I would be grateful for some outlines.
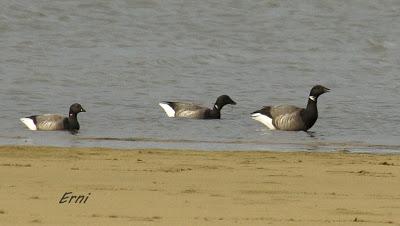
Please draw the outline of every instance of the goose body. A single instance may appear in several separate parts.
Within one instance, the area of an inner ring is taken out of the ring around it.
[[[317,100],[320,95],[329,91],[329,89],[320,85],[316,85],[311,89],[306,108],[300,108],[295,106],[289,105],[266,106],[259,110],[252,113],[251,118],[262,123],[272,130],[300,131],[306,131],[312,127],[315,123],[318,117]]]
[[[68,118],[57,114],[52,114],[34,115],[22,118],[20,118],[21,122],[22,122],[31,130],[51,131],[58,130],[65,130],[76,131],[80,129],[79,123],[77,119],[77,114],[81,112],[86,112],[81,105],[76,103],[70,106],[69,114]]]
[[[221,95],[223,96],[218,97],[212,109],[210,108],[200,106],[192,103],[183,102],[179,102],[163,101],[158,104],[163,108],[166,113],[168,117],[176,117],[196,119],[221,119],[221,110],[226,104],[230,104],[235,105],[236,103],[230,97],[226,95]]]

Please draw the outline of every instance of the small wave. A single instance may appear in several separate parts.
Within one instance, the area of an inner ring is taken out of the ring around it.
[[[287,147],[288,146],[307,147],[307,150],[317,150],[321,148],[336,150],[343,150],[350,151],[354,149],[359,150],[365,150],[368,152],[373,152],[373,150],[392,151],[400,151],[400,145],[375,144],[371,144],[367,143],[350,141],[351,142],[299,142],[255,141],[233,140],[225,140],[221,141],[207,140],[181,139],[166,139],[143,137],[129,137],[125,138],[107,137],[80,137],[79,139],[83,140],[96,141],[114,141],[137,142],[167,143],[189,143],[193,144],[197,143],[214,144],[220,144],[257,145],[270,145]]]

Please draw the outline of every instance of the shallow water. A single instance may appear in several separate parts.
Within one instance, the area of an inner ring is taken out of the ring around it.
[[[282,1],[260,0],[252,1],[222,0],[218,1],[142,0],[99,0],[69,1],[43,0],[30,2],[15,0],[0,2],[0,74],[1,122],[0,144],[21,144],[71,146],[95,146],[129,148],[149,147],[166,148],[258,150],[340,150],[378,152],[400,152],[399,106],[400,70],[400,1]],[[313,135],[302,132],[287,132],[271,131],[249,117],[251,112],[263,106],[285,103],[305,106],[310,88],[315,84],[323,84],[333,90],[319,98],[319,119],[311,130]],[[169,119],[157,103],[163,100],[191,100],[211,107],[218,95],[229,94],[239,104],[223,108],[222,120],[205,121]],[[69,104],[80,102],[88,112],[79,115],[81,130],[76,137],[66,132],[31,132],[18,121],[19,117],[44,113],[67,113]]]

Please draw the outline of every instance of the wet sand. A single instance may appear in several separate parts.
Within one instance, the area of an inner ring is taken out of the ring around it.
[[[123,150],[92,148],[60,148],[21,146],[2,146],[0,150],[0,225],[179,225],[372,225],[400,225],[400,155],[381,155],[340,153],[272,152],[217,152],[178,150]],[[83,195],[87,203],[74,203],[68,203],[72,195]],[[59,203],[66,191],[68,199],[63,199],[64,203]]]

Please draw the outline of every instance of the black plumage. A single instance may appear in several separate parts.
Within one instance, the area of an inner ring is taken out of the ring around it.
[[[80,129],[80,126],[77,117],[78,113],[82,112],[86,112],[86,110],[82,108],[81,104],[75,103],[70,106],[69,113],[68,117],[60,116],[62,115],[52,114],[34,115],[20,119],[29,129],[34,130],[50,131],[59,130],[63,130],[76,131]]]
[[[311,89],[306,108],[300,108],[295,106],[289,105],[266,106],[259,110],[254,112],[251,114],[252,118],[264,124],[269,128],[272,129],[292,131],[306,131],[312,127],[315,123],[318,117],[318,113],[317,104],[318,97],[324,93],[329,92],[330,89],[320,85],[316,85]]]
[[[179,102],[163,101],[158,104],[165,110],[166,114],[170,117],[179,117],[183,118],[202,119],[221,119],[221,111],[224,106],[228,104],[236,105],[236,102],[231,99],[228,95],[222,95],[217,98],[213,108],[208,108],[193,104],[194,103]]]

